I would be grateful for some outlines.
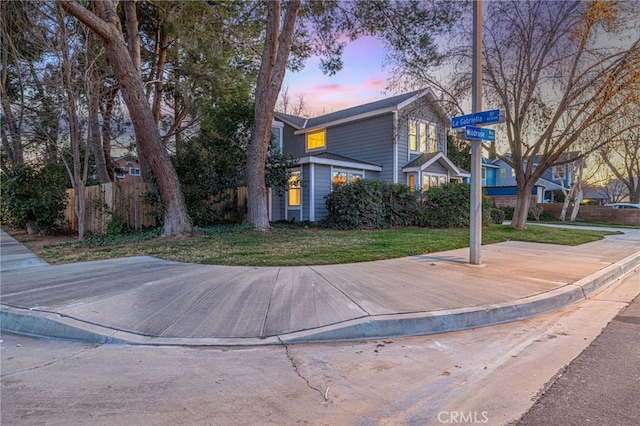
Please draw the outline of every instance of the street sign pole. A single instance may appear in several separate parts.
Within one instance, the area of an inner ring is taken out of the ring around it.
[[[482,207],[481,174],[482,142],[478,140],[471,140],[471,180],[470,215],[470,264],[477,265],[481,265],[482,223]],[[474,0],[473,19],[473,57],[472,80],[472,113],[479,113],[482,109],[482,0]]]

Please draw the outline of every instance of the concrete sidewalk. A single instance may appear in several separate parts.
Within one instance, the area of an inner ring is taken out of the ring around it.
[[[626,230],[624,235],[609,236],[603,240],[575,247],[515,242],[508,242],[483,246],[481,266],[468,265],[468,249],[366,263],[297,267],[239,267],[187,264],[146,257],[136,257],[54,266],[48,265],[4,232],[0,232],[0,268],[1,326],[3,331],[32,335],[88,341],[159,345],[245,345],[354,340],[438,333],[479,327],[523,319],[553,311],[581,300],[640,266],[640,230]]]

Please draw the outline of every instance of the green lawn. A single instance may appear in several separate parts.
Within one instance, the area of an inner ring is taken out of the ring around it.
[[[314,265],[370,261],[437,252],[466,247],[469,243],[469,229],[440,229],[410,228],[364,231],[339,231],[299,225],[284,225],[276,224],[270,232],[260,232],[241,226],[228,226],[201,230],[188,238],[168,239],[152,238],[154,233],[139,234],[124,236],[95,236],[82,243],[70,242],[54,244],[37,244],[32,240],[23,239],[24,244],[50,264],[68,263],[128,256],[147,255],[175,261],[208,264],[266,266],[281,266]],[[530,225],[526,231],[519,231],[505,225],[493,225],[483,230],[483,244],[490,244],[509,240],[567,245],[577,245],[598,240],[611,233],[598,231],[554,228]]]

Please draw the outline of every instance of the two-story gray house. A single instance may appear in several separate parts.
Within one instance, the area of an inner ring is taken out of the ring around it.
[[[275,112],[273,129],[276,140],[284,152],[297,157],[297,165],[292,171],[289,188],[284,197],[270,196],[270,220],[318,221],[328,214],[324,197],[331,192],[336,185],[344,185],[362,178],[405,184],[413,188],[425,190],[452,181],[459,181],[470,175],[454,165],[446,156],[447,136],[450,126],[450,119],[438,104],[431,89],[425,89],[388,98],[309,119]]]

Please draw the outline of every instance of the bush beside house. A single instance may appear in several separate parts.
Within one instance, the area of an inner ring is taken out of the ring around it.
[[[391,184],[379,181],[362,179],[350,184],[339,187],[325,197],[329,213],[321,222],[322,226],[338,229],[381,229],[406,226],[416,226],[436,228],[460,228],[469,226],[470,206],[470,188],[468,184],[449,183],[439,187],[432,188],[425,192],[411,191],[408,186],[400,184]],[[483,210],[483,225],[487,226],[492,222],[501,223],[505,215],[500,211],[491,207],[485,200]]]

